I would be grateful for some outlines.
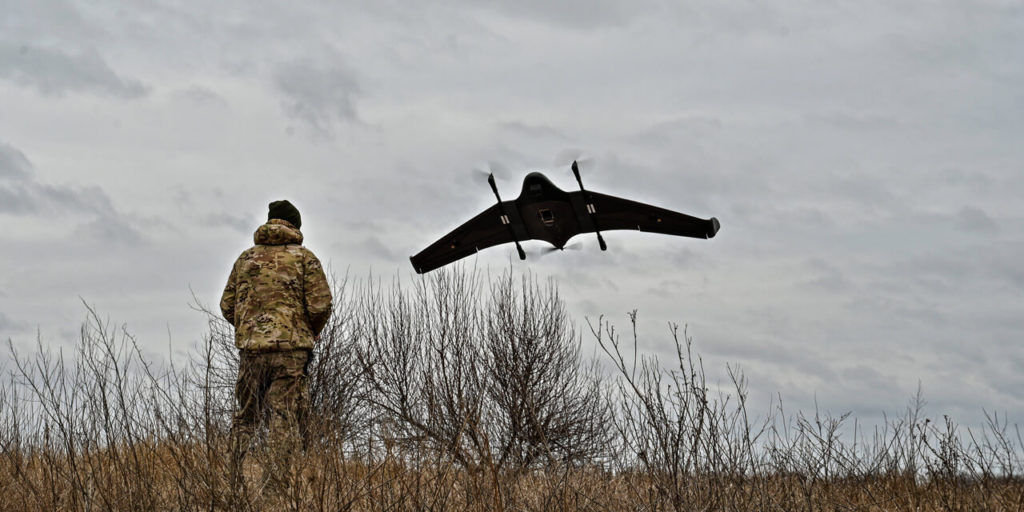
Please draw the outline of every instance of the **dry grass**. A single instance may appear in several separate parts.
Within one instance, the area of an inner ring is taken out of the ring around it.
[[[192,510],[449,510],[460,511],[510,510],[535,511],[568,510],[841,510],[882,511],[1023,510],[1024,482],[1014,479],[921,481],[910,477],[884,476],[809,482],[803,477],[780,475],[760,477],[690,477],[678,499],[660,487],[659,479],[644,473],[619,473],[593,468],[542,470],[492,474],[487,468],[468,469],[424,464],[403,464],[393,460],[376,462],[342,462],[337,455],[308,453],[305,463],[288,477],[288,487],[275,487],[263,483],[262,469],[255,459],[246,465],[247,484],[244,492],[233,495],[223,473],[187,473],[179,463],[180,454],[147,449],[142,458],[152,471],[126,485],[110,467],[99,464],[80,469],[74,477],[54,469],[61,463],[38,453],[27,457],[18,467],[8,459],[0,467],[0,493],[6,510],[142,510],[165,511]],[[217,457],[209,458],[201,447],[189,456],[210,464],[210,470],[225,469]],[[109,457],[97,456],[97,464]]]
[[[305,453],[289,468],[270,475],[263,442],[246,459],[244,488],[234,490],[228,481],[227,453],[236,358],[230,327],[211,314],[209,334],[184,367],[159,366],[143,358],[133,337],[91,312],[75,355],[67,357],[41,346],[30,356],[15,354],[10,380],[0,388],[0,508],[13,511],[160,510],[531,510],[843,510],[1024,510],[1020,432],[1003,418],[992,415],[982,431],[961,430],[948,418],[936,423],[924,417],[918,395],[903,414],[867,434],[846,418],[786,413],[779,407],[765,417],[749,417],[745,378],[733,371],[731,391],[711,391],[685,330],[671,329],[677,352],[671,365],[635,355],[635,330],[623,340],[611,324],[600,321],[587,325],[604,351],[609,374],[579,356],[580,336],[567,318],[555,288],[505,274],[487,282],[474,273],[442,272],[407,289],[368,281],[336,285],[337,311],[311,367],[312,415]]]

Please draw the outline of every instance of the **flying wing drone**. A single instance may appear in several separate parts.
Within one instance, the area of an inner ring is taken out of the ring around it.
[[[488,182],[498,202],[410,258],[416,273],[425,273],[473,254],[484,248],[511,242],[515,244],[520,259],[525,260],[527,256],[519,242],[527,240],[540,240],[548,242],[556,249],[564,249],[567,241],[577,234],[592,232],[596,234],[601,250],[608,250],[601,231],[626,229],[705,239],[714,237],[721,226],[716,218],[703,219],[634,201],[586,190],[583,186],[577,163],[573,161],[572,170],[580,187],[579,191],[565,193],[540,172],[531,172],[524,178],[522,190],[518,198],[510,201],[502,201],[492,174],[488,176]]]

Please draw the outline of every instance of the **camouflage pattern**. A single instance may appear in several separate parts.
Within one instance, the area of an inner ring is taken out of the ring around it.
[[[314,337],[319,335],[329,319],[332,299],[329,285],[320,262],[312,252],[302,246],[303,234],[290,223],[279,219],[272,219],[257,229],[254,235],[255,246],[243,252],[235,262],[219,305],[224,316],[235,328],[235,343],[237,348],[248,351],[265,352],[313,349]]]
[[[238,444],[235,448],[236,456],[243,454],[252,440],[257,425],[269,408],[268,427],[271,447],[290,453],[301,447],[309,402],[307,378],[307,369],[310,359],[310,352],[303,349],[284,352],[256,352],[242,351],[235,391],[238,406],[232,423],[232,439]]]

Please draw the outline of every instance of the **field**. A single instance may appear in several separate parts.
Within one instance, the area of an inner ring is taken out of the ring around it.
[[[1021,432],[1004,418],[991,415],[983,431],[962,430],[949,417],[936,422],[922,416],[920,397],[885,425],[863,432],[852,418],[788,412],[777,406],[766,417],[749,415],[745,377],[731,371],[731,390],[710,389],[685,327],[670,330],[677,350],[671,362],[635,355],[635,328],[625,336],[601,318],[578,325],[568,318],[555,285],[507,273],[487,281],[478,273],[441,272],[410,287],[344,280],[335,285],[335,314],[310,367],[311,404],[304,452],[287,465],[272,464],[264,442],[257,442],[246,461],[244,486],[232,486],[228,476],[228,446],[237,359],[230,326],[197,302],[209,322],[208,334],[185,365],[147,360],[133,336],[91,310],[75,354],[65,355],[40,346],[29,355],[12,351],[10,378],[0,390],[0,505],[8,511],[102,510],[780,510],[1024,510]],[[604,349],[601,361],[588,361],[579,354],[583,336],[591,337]]]

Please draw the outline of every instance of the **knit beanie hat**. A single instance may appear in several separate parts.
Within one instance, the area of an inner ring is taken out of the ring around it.
[[[279,219],[287,221],[294,225],[296,229],[301,229],[301,217],[299,212],[296,207],[286,200],[282,200],[269,203],[268,220],[273,219]]]

